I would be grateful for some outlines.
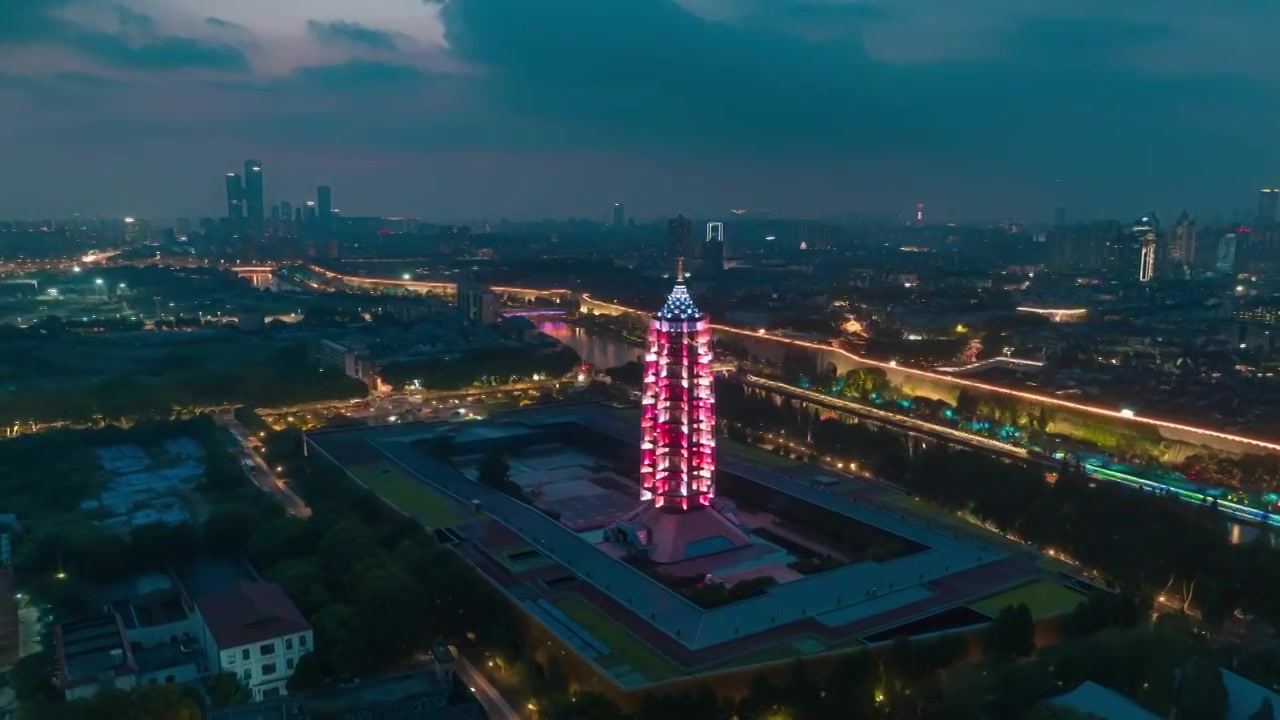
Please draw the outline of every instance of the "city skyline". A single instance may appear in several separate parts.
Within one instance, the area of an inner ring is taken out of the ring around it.
[[[782,215],[823,217],[847,211],[910,211],[922,201],[934,222],[1010,216],[1037,221],[1065,206],[1071,217],[1129,217],[1137,207],[1188,208],[1196,216],[1250,214],[1249,196],[1280,177],[1280,153],[1267,141],[1280,107],[1267,89],[1268,44],[1245,42],[1280,11],[1255,5],[1208,14],[1189,3],[1165,4],[1160,20],[1099,3],[1049,13],[994,0],[981,13],[923,0],[911,8],[806,0],[772,3],[622,0],[605,7],[578,1],[396,0],[368,8],[334,0],[287,8],[226,0],[210,11],[188,1],[133,0],[114,6],[92,0],[33,0],[0,8],[0,101],[14,108],[0,125],[14,141],[11,162],[28,169],[0,184],[0,217],[87,215],[210,216],[226,202],[216,174],[240,170],[232,158],[258,157],[271,169],[266,202],[303,197],[323,181],[343,189],[343,209],[357,215],[409,214],[453,219],[487,217],[602,216],[620,200],[631,218],[721,214],[730,208],[771,209]],[[1251,113],[1221,112],[1226,101],[1251,107]]]

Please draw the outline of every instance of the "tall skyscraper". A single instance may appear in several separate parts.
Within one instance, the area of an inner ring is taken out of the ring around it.
[[[692,222],[681,214],[668,221],[668,239],[667,256],[673,260],[677,258],[692,258]]]
[[[263,191],[262,164],[257,160],[247,160],[245,164],[244,185],[244,203],[249,224],[250,230],[256,233],[261,233],[265,217],[265,209]]]
[[[615,229],[622,229],[624,225],[625,216],[623,203],[615,203],[613,207],[612,222],[612,227]]]
[[[233,173],[227,173],[226,178],[227,217],[233,221],[241,220],[244,216],[244,192],[240,175]]]
[[[1138,256],[1137,271],[1137,279],[1142,282],[1148,282],[1154,278],[1158,253],[1159,225],[1153,213],[1142,218],[1130,228],[1128,241],[1130,252],[1136,251]],[[1122,267],[1122,277],[1127,273]]]
[[[320,229],[327,232],[333,228],[333,217],[330,186],[322,185],[317,188],[317,215]]]
[[[1255,219],[1255,224],[1260,227],[1268,227],[1276,222],[1277,211],[1278,203],[1280,203],[1280,189],[1265,188],[1260,191],[1259,195],[1257,215]]]
[[[1059,207],[1054,210],[1053,223],[1055,227],[1064,227],[1066,224],[1066,212],[1065,208]]]
[[[707,222],[705,240],[702,255],[705,265],[709,268],[715,270],[723,270],[725,257],[725,243],[723,222]]]
[[[287,222],[293,220],[293,207],[291,202],[287,201],[282,201],[280,204],[280,211],[282,219]]]
[[[1166,275],[1176,279],[1189,279],[1196,257],[1196,221],[1190,217],[1188,212],[1184,210],[1169,230],[1166,258],[1164,263]]]
[[[315,201],[306,201],[305,206],[305,222],[308,228],[314,230],[318,219],[317,209]]]

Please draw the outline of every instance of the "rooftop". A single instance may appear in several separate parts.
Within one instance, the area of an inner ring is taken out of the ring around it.
[[[280,585],[275,583],[242,581],[224,592],[199,598],[196,602],[218,648],[227,649],[265,641],[310,630],[310,626]]]
[[[137,665],[125,635],[123,626],[118,616],[113,613],[94,618],[60,624],[55,631],[55,641],[60,669],[60,686],[63,690],[98,682],[102,676],[121,676],[137,673]]]

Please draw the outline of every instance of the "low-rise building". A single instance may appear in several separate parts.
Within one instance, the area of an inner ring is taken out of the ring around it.
[[[201,642],[211,672],[227,672],[236,674],[257,700],[285,695],[287,682],[300,658],[315,648],[312,628],[279,584],[241,581],[223,592],[199,598],[197,602],[203,624]]]
[[[116,613],[111,613],[97,617],[64,623],[54,629],[54,641],[58,666],[57,685],[67,700],[89,699],[104,689],[132,690],[138,683],[138,666],[120,618]]]

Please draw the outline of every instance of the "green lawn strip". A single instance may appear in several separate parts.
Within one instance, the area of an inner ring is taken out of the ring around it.
[[[791,468],[801,467],[806,463],[787,457],[781,456],[757,447],[744,444],[724,438],[717,438],[717,444],[721,449],[725,449],[745,460],[774,467]]]
[[[1026,584],[984,599],[969,606],[975,610],[994,617],[1000,610],[1009,605],[1025,604],[1035,618],[1049,617],[1071,611],[1077,605],[1086,599],[1084,595],[1054,582],[1042,580]]]
[[[350,473],[371,490],[401,510],[431,528],[445,528],[461,523],[465,518],[454,508],[450,499],[433,490],[423,483],[390,466],[382,464],[369,464],[349,467]]]
[[[1010,549],[1029,550],[1029,546],[1013,541],[994,531],[966,520],[943,509],[909,495],[901,494],[888,494],[875,499],[876,503],[899,507],[913,514],[921,516],[925,519],[934,521],[971,535],[979,536],[983,539]]]
[[[606,615],[593,607],[586,600],[576,596],[568,596],[551,601],[555,607],[585,631],[609,648],[608,654],[595,658],[596,664],[609,671],[626,666],[650,682],[660,682],[679,675],[679,669],[653,649]]]

